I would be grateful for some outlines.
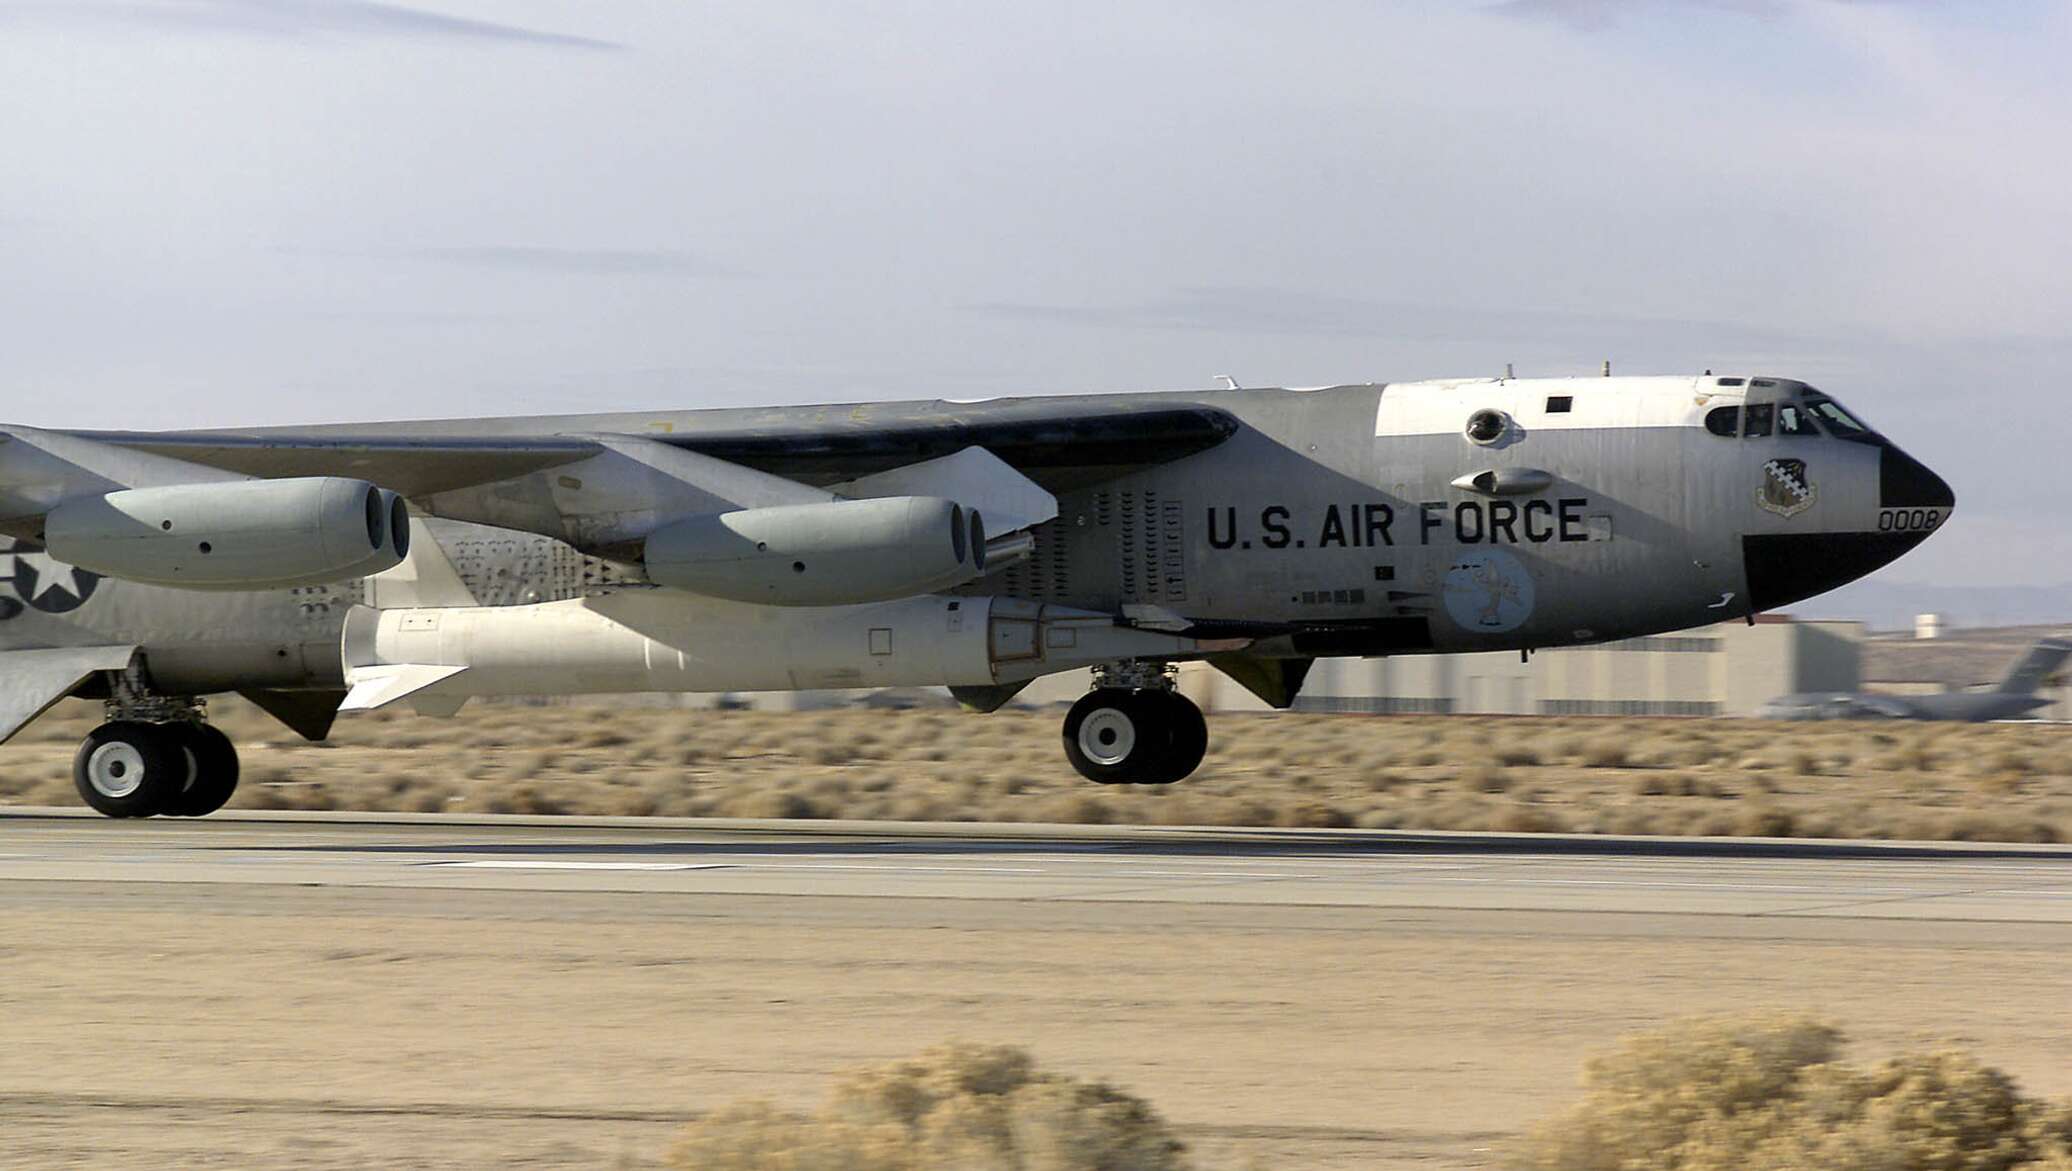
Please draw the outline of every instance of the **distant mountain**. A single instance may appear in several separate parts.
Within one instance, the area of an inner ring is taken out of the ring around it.
[[[1911,629],[1917,614],[1940,613],[1957,628],[2060,624],[2072,625],[2072,582],[2039,586],[1958,585],[1895,583],[1867,579],[1784,609],[1796,617],[1865,621],[1873,630]]]

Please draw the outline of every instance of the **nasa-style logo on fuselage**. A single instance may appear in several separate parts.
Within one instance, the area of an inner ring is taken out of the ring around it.
[[[0,541],[0,584],[8,591],[0,594],[0,621],[14,618],[31,609],[50,614],[64,614],[80,608],[92,596],[103,579],[101,575],[56,561],[44,553],[18,552],[15,541]]]
[[[1443,601],[1449,615],[1464,629],[1497,634],[1520,627],[1533,611],[1535,600],[1533,579],[1518,558],[1506,551],[1494,549],[1463,554],[1447,569],[1442,588]]]
[[[1816,502],[1816,490],[1808,475],[1805,461],[1794,458],[1774,458],[1763,464],[1763,479],[1755,494],[1756,503],[1762,508],[1787,518],[1804,511]]]

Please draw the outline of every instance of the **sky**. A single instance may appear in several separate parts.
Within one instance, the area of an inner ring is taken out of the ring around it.
[[[2072,393],[2071,5],[2040,0],[1408,0],[732,3],[515,0],[0,0],[0,418],[33,425],[144,428],[1206,387],[1226,373],[1246,385],[1311,385],[1499,373],[1752,371],[1802,378],[1835,394],[1953,482],[1958,519],[1881,579],[2038,585],[2072,581],[2072,493],[2052,471],[2072,444],[2063,398]]]

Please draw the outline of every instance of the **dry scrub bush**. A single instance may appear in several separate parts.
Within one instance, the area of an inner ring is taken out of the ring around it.
[[[1531,805],[1511,804],[1502,808],[1489,828],[1497,831],[1511,833],[1568,833],[1573,828],[1559,816],[1551,812]]]
[[[1596,740],[1584,746],[1580,755],[1581,763],[1590,768],[1624,768],[1633,766],[1626,744],[1620,740]]]
[[[690,1171],[1184,1171],[1184,1148],[1147,1102],[1109,1086],[1037,1071],[1029,1055],[1014,1048],[952,1045],[930,1050],[914,1060],[855,1072],[842,1079],[816,1114],[804,1115],[753,1102],[731,1105],[690,1126],[672,1153],[671,1166]]]
[[[1202,769],[1167,795],[1089,786],[1058,758],[1056,712],[1006,710],[986,717],[937,711],[690,712],[637,705],[470,705],[450,725],[383,711],[341,718],[331,746],[308,747],[242,700],[211,701],[211,716],[237,730],[247,777],[232,806],[627,814],[1229,825],[1353,825],[1365,828],[1519,830],[1560,824],[1580,832],[1768,834],[2051,842],[2072,838],[2072,728],[1989,724],[1948,729],[1613,718],[1237,715],[1215,719],[1214,746]],[[0,805],[78,804],[69,775],[76,739],[101,719],[100,705],[68,700],[11,741],[0,782]]]
[[[1496,794],[1505,792],[1510,789],[1512,783],[1510,778],[1495,768],[1470,768],[1459,775],[1459,783],[1464,790],[1475,793]]]
[[[1866,1070],[1838,1063],[1842,1037],[1836,1029],[1804,1018],[1779,1016],[1690,1021],[1630,1038],[1616,1051],[1586,1064],[1584,1102],[1533,1131],[1510,1161],[1518,1171],[1797,1171],[2072,1171],[2072,1120],[2065,1109],[2021,1096],[2009,1077],[1956,1052],[1903,1055]]]
[[[1284,828],[1350,828],[1355,824],[1352,816],[1336,806],[1313,800],[1301,800],[1282,806],[1272,820],[1272,824]]]

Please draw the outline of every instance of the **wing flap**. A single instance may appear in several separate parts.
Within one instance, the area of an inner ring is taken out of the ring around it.
[[[95,672],[125,669],[139,649],[134,644],[21,650],[0,653],[0,742],[5,742],[30,721],[67,696]]]

